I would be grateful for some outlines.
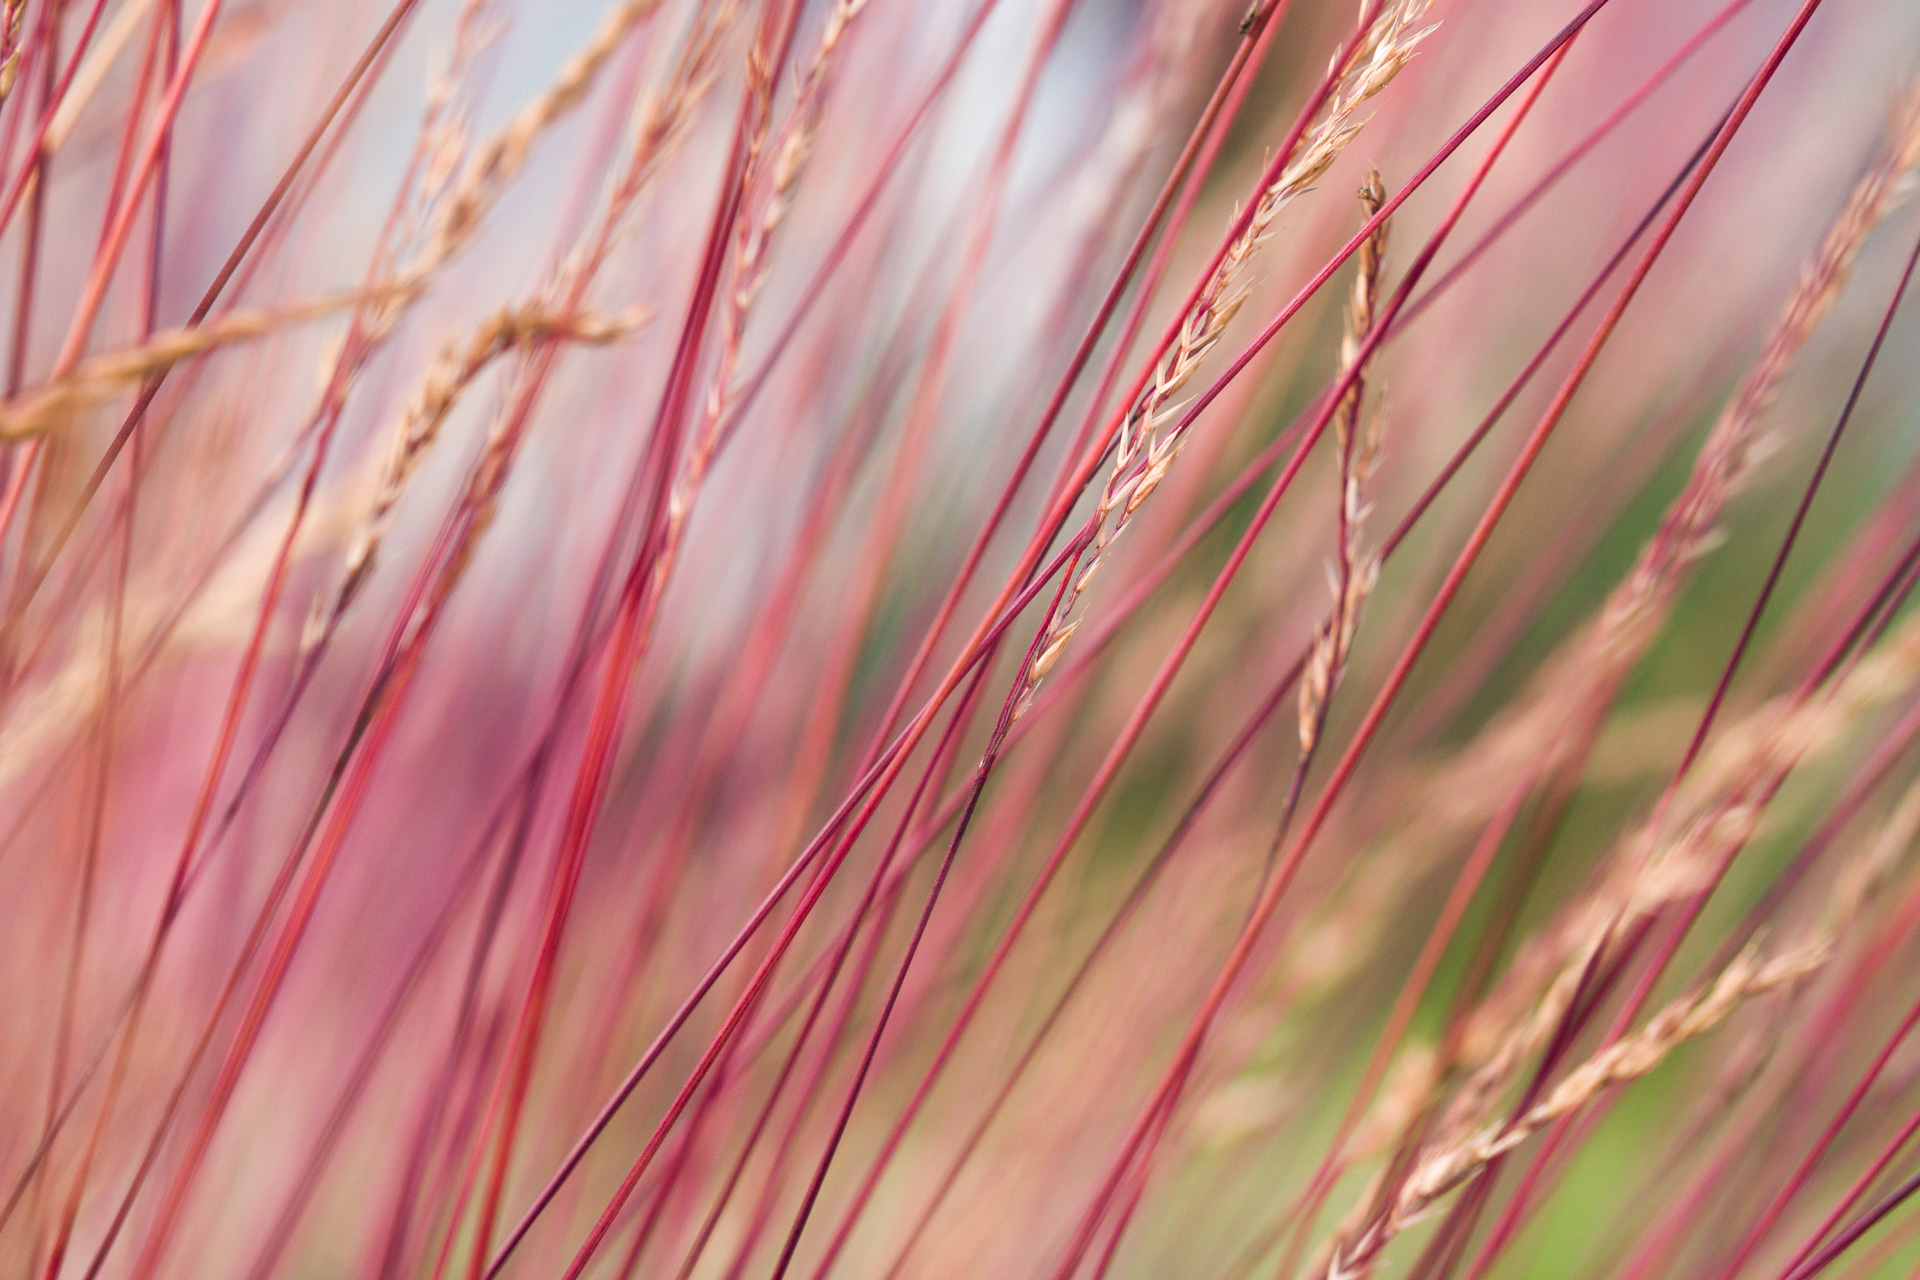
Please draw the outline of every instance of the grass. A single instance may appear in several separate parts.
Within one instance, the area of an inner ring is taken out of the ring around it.
[[[1914,1273],[1920,682],[1910,305],[1920,113],[1906,56],[1920,25],[1885,0],[1368,0],[1364,5],[796,0],[0,0],[0,258],[9,344],[0,408],[0,1080],[0,1257],[25,1276],[796,1277],[1896,1277]]]

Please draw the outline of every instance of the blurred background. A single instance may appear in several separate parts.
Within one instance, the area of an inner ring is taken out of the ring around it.
[[[953,0],[0,0],[0,973],[0,1259],[31,1277],[625,1276],[1905,1276],[1917,1273],[1920,920],[1920,616],[1920,408],[1914,308],[1920,9],[1890,0]]]

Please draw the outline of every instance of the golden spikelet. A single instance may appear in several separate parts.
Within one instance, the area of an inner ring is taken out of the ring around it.
[[[661,0],[623,0],[610,8],[589,40],[570,57],[555,80],[471,157],[462,168],[460,179],[440,212],[428,259],[442,261],[473,235],[486,211],[523,165],[539,137],[583,102],[596,80],[631,31],[656,11]]]
[[[5,0],[0,7],[0,105],[4,103],[10,95],[15,84],[22,50],[21,35],[27,5],[26,0]]]
[[[336,619],[351,603],[373,567],[400,496],[438,438],[441,429],[461,395],[496,359],[540,339],[604,346],[628,336],[644,324],[650,313],[638,309],[613,318],[555,316],[539,305],[498,310],[464,340],[444,347],[397,425],[368,513],[349,543],[344,574],[330,613]]]
[[[1755,942],[1710,981],[1668,1003],[1635,1032],[1603,1048],[1569,1072],[1535,1104],[1513,1120],[1488,1126],[1468,1138],[1431,1145],[1400,1189],[1383,1230],[1413,1223],[1433,1202],[1554,1121],[1578,1111],[1606,1089],[1647,1076],[1681,1046],[1714,1030],[1743,1004],[1759,996],[1797,986],[1829,964],[1851,928],[1909,850],[1920,827],[1920,784],[1913,784],[1857,854],[1841,868],[1817,925],[1800,942],[1768,954]]]
[[[1329,575],[1334,601],[1333,614],[1319,626],[1299,686],[1298,725],[1302,756],[1312,751],[1317,741],[1329,699],[1344,670],[1365,601],[1378,579],[1379,559],[1363,552],[1360,533],[1367,511],[1363,498],[1363,486],[1377,464],[1379,448],[1378,414],[1362,432],[1359,422],[1367,369],[1360,367],[1361,346],[1374,321],[1389,223],[1383,220],[1361,245],[1341,353],[1341,376],[1352,380],[1334,414],[1338,468],[1338,565]],[[1377,171],[1371,170],[1359,196],[1368,219],[1377,214],[1387,199]]]
[[[1657,636],[1694,563],[1710,548],[1723,511],[1758,462],[1761,419],[1793,359],[1836,299],[1866,238],[1905,193],[1920,155],[1920,94],[1909,91],[1900,101],[1886,146],[1855,189],[1807,265],[1753,366],[1703,442],[1688,479],[1631,569],[1586,626],[1544,662],[1523,696],[1456,755],[1432,771],[1411,806],[1429,839],[1440,839],[1469,829],[1493,816],[1519,779],[1544,776],[1560,765],[1583,735],[1569,730],[1603,714],[1615,691]]]
[[[1121,421],[1112,472],[1089,523],[1092,529],[1084,567],[1068,589],[1040,651],[1051,650],[1060,631],[1077,621],[1080,599],[1119,535],[1165,476],[1184,445],[1186,431],[1175,425],[1182,407],[1174,401],[1220,338],[1251,290],[1245,278],[1251,260],[1272,233],[1278,214],[1336,161],[1366,122],[1356,116],[1361,106],[1388,86],[1436,27],[1413,28],[1432,0],[1394,0],[1383,7],[1343,68],[1338,68],[1332,90],[1275,181],[1259,192],[1243,229],[1236,235],[1181,324],[1173,344],[1160,355],[1150,382]],[[1016,717],[1030,706],[1038,684],[1030,674],[1016,705]]]
[[[721,344],[697,424],[679,465],[670,492],[668,546],[675,547],[719,441],[719,433],[734,392],[732,384],[748,316],[767,277],[769,246],[790,210],[810,153],[832,62],[851,24],[865,8],[866,0],[835,0],[827,15],[818,43],[797,91],[795,102],[776,147],[765,205],[757,220],[742,214],[738,220],[730,282],[721,316]],[[744,186],[750,187],[768,137],[772,110],[771,83],[763,71],[750,79],[755,105],[750,117]]]
[[[1413,1173],[1386,1209],[1348,1222],[1324,1256],[1328,1276],[1368,1272],[1388,1239],[1420,1219],[1438,1198],[1548,1123],[1576,1110],[1604,1088],[1647,1074],[1678,1045],[1718,1026],[1743,1000],[1796,983],[1830,959],[1840,934],[1831,926],[1768,959],[1751,950],[1700,990],[1669,1005],[1637,1032],[1602,1050],[1518,1119],[1496,1124],[1484,1120],[1499,1094],[1559,1026],[1588,968],[1625,924],[1704,888],[1753,836],[1776,789],[1799,763],[1834,746],[1865,713],[1920,683],[1920,625],[1910,622],[1865,655],[1825,692],[1810,699],[1779,698],[1724,731],[1694,771],[1659,828],[1643,827],[1618,842],[1603,879],[1521,949],[1500,985],[1468,1018],[1458,1061],[1475,1069],[1453,1097]],[[1920,156],[1920,94],[1909,91],[1898,104],[1888,143],[1857,185],[1807,265],[1751,370],[1705,440],[1688,480],[1631,570],[1588,627],[1543,667],[1522,703],[1425,784],[1424,832],[1430,844],[1484,820],[1521,779],[1541,777],[1579,736],[1566,727],[1603,713],[1617,687],[1657,634],[1690,567],[1711,545],[1722,511],[1759,459],[1759,423],[1794,357],[1837,298],[1868,235],[1905,194]],[[1902,825],[1846,883],[1876,884],[1913,831]],[[1831,918],[1850,917],[1867,894],[1850,888],[1852,907],[1830,910]]]
[[[208,324],[159,333],[136,347],[91,357],[80,362],[68,373],[0,406],[0,440],[17,440],[58,431],[80,413],[105,402],[175,364],[235,344],[256,340],[288,327],[317,320],[394,297],[395,288],[322,295],[282,307],[234,311]]]
[[[1549,1124],[1580,1109],[1607,1088],[1646,1076],[1682,1045],[1715,1029],[1745,1001],[1800,981],[1823,967],[1835,952],[1835,939],[1824,933],[1769,957],[1752,945],[1701,990],[1672,1001],[1653,1016],[1640,1031],[1617,1040],[1574,1069],[1542,1099],[1511,1122],[1492,1126],[1468,1139],[1425,1155],[1401,1188],[1383,1231],[1389,1234],[1414,1221],[1436,1200]]]
[[[715,81],[724,38],[740,10],[739,0],[725,0],[715,8],[702,7],[672,64],[664,84],[645,93],[634,113],[633,139],[595,223],[560,268],[544,295],[549,299],[582,299],[621,235],[630,229],[631,215],[639,195],[680,136],[694,108]],[[417,616],[425,617],[452,592],[464,575],[497,512],[500,496],[517,460],[523,427],[504,420],[490,434],[460,496],[457,534],[437,574],[433,591]],[[545,311],[562,324],[575,312],[569,303],[547,303]],[[610,17],[588,52],[599,50],[615,24]],[[529,108],[521,118],[535,118],[544,114]],[[590,62],[583,53],[570,67]],[[570,75],[563,73],[562,84],[571,83]]]

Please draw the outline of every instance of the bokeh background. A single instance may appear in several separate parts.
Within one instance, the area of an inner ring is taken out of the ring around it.
[[[3,0],[0,221],[7,382],[0,410],[0,1257],[22,1276],[1089,1275],[1907,1276],[1920,1261],[1904,1137],[1917,1099],[1913,711],[1920,664],[1906,609],[1920,490],[1909,169],[1920,11],[1898,0],[1217,4],[1214,0]],[[1679,511],[1700,524],[1629,619],[1616,608]],[[1393,204],[1377,271],[1348,258],[1370,172]],[[1138,389],[1184,332],[1197,369],[1141,418]],[[1556,1122],[1526,1115],[1590,1063],[1613,1064]],[[1514,1144],[1415,1194],[1437,1162],[1506,1134]],[[1530,62],[1538,68],[1415,187],[1423,168]],[[1360,371],[1353,449],[1318,429]],[[1235,362],[1322,269],[1339,262],[1272,337]],[[1501,484],[1541,423],[1552,432],[1511,494]],[[1403,318],[1359,341],[1417,269]],[[1327,165],[1261,201],[1315,144]],[[1101,569],[1058,618],[1050,603],[1099,556]],[[1319,641],[1317,700],[1288,684]],[[1269,512],[1260,503],[1300,441],[1299,468]],[[1658,243],[1616,325],[1602,319]],[[1205,295],[1234,241],[1231,287]]]

